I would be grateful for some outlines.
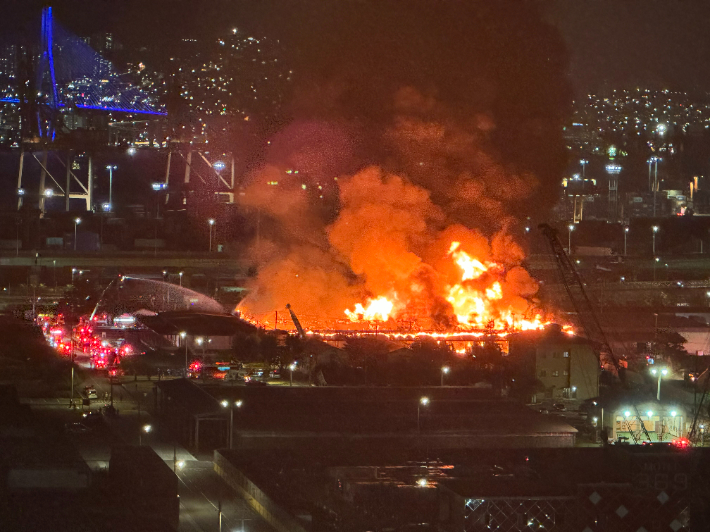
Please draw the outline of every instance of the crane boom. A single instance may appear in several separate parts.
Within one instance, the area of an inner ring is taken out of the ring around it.
[[[286,307],[290,314],[292,320],[301,338],[305,338],[306,336],[305,332],[300,323],[300,322],[295,314],[292,309],[290,304],[287,304]]]
[[[538,227],[547,238],[561,274],[564,286],[588,340],[600,346],[598,357],[601,362],[603,354],[610,358],[618,374],[622,384],[626,384],[625,368],[620,364],[609,343],[600,322],[589,298],[586,293],[581,278],[559,239],[556,230],[547,224],[540,224]],[[646,428],[637,407],[634,405],[634,417],[646,437],[650,442],[651,438]],[[637,439],[629,427],[629,430],[636,443]]]
[[[590,300],[586,293],[583,283],[574,265],[557,236],[557,231],[547,224],[541,224],[537,226],[548,240],[562,277],[563,284],[576,313],[580,324],[587,338],[600,346],[598,356],[601,362],[602,355],[608,356],[617,371],[621,382],[625,382],[624,369],[619,362],[610,345]]]

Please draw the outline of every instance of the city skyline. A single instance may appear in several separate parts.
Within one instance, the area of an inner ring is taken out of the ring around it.
[[[710,39],[704,31],[703,23],[710,15],[710,6],[701,0],[620,3],[607,0],[580,3],[557,0],[544,6],[546,17],[560,32],[566,45],[569,62],[568,73],[577,93],[598,92],[608,88],[633,88],[640,86],[656,89],[704,91],[710,86],[710,76],[700,68],[710,54]],[[199,13],[194,13],[187,2],[139,2],[131,0],[122,3],[121,10],[104,4],[82,0],[67,0],[56,6],[57,13],[70,28],[78,34],[89,35],[98,31],[115,32],[118,39],[131,47],[148,46],[170,37],[212,40],[235,25],[268,36],[268,28],[275,26],[268,18],[277,18],[281,10],[276,3],[254,2],[236,4],[219,0],[200,7]],[[40,3],[15,0],[11,9],[0,23],[0,35],[26,30],[35,24]],[[166,27],[169,31],[153,31],[155,27]],[[290,2],[280,4],[287,8]]]

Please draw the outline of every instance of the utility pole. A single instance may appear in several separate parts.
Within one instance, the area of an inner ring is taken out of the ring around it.
[[[70,356],[71,368],[71,389],[70,408],[74,408],[74,349],[74,343],[73,332],[72,330],[70,341],[70,348],[71,352]]]

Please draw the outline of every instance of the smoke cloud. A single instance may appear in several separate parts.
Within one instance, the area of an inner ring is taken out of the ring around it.
[[[243,309],[260,316],[291,305],[313,327],[323,318],[345,318],[343,310],[385,294],[392,301],[398,320],[425,317],[430,327],[445,328],[456,324],[450,294],[451,286],[460,281],[461,271],[450,254],[452,242],[460,242],[459,249],[483,263],[495,265],[480,277],[467,281],[467,289],[485,291],[495,279],[501,283],[501,294],[493,304],[495,311],[524,315],[538,287],[521,265],[526,254],[519,240],[521,219],[542,216],[551,205],[564,163],[561,127],[570,98],[564,73],[566,59],[559,35],[541,19],[536,2],[426,2],[410,1],[279,3],[280,16],[264,22],[265,31],[275,33],[293,55],[294,87],[284,126],[269,138],[262,165],[250,172],[242,203],[257,220],[258,232],[251,250],[259,270]]]

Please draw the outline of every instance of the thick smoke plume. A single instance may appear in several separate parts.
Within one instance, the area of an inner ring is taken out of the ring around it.
[[[450,288],[462,278],[452,252],[452,242],[459,242],[458,250],[490,266],[486,272],[466,282],[466,289],[484,291],[499,280],[501,294],[492,296],[492,317],[499,319],[506,313],[524,316],[537,286],[521,266],[525,253],[519,242],[522,219],[540,216],[551,204],[564,160],[560,131],[569,96],[564,75],[565,59],[559,36],[543,22],[533,2],[403,2],[285,3],[279,20],[300,21],[289,27],[266,22],[265,31],[275,32],[293,54],[294,92],[285,125],[269,138],[263,162],[252,171],[242,200],[259,225],[252,251],[259,270],[243,309],[254,315],[264,315],[291,303],[301,315],[345,319],[344,309],[386,295],[398,320],[423,319],[434,329],[456,326]]]

